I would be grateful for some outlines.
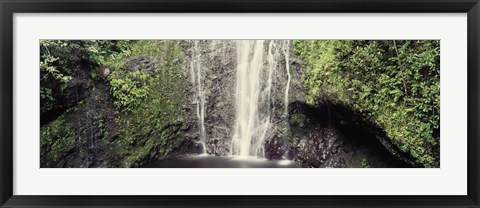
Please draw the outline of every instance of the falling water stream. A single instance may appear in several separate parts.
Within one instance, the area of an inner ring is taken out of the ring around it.
[[[287,75],[287,81],[285,89],[284,102],[284,120],[286,123],[289,115],[288,114],[289,95],[289,91],[291,78],[290,69],[289,59],[290,51],[290,42],[288,39],[284,44],[285,63]],[[285,141],[284,145],[286,145],[286,149],[287,149],[284,153],[283,158],[288,158],[288,139],[289,138],[285,137]],[[287,125],[286,125],[287,127],[289,126]]]
[[[190,72],[197,112],[200,134],[200,141],[204,151],[202,156],[188,156],[159,161],[153,164],[152,167],[273,167],[298,167],[290,160],[271,161],[265,160],[265,140],[272,135],[272,118],[274,114],[275,86],[276,73],[286,69],[286,81],[284,95],[284,115],[286,120],[287,112],[290,80],[289,55],[289,41],[273,40],[268,41],[262,40],[240,40],[235,42],[237,57],[235,99],[235,123],[232,128],[231,157],[218,157],[206,155],[206,151],[205,108],[206,99],[203,85],[204,81],[202,63],[202,56],[198,40],[194,41],[191,49]],[[284,58],[286,63],[286,68],[280,68],[279,61]]]
[[[284,106],[284,115],[286,119],[288,116],[288,114],[289,92],[290,83],[291,79],[289,61],[289,54],[290,48],[289,41],[287,40],[284,45],[285,49],[284,50],[286,66],[287,76],[287,81],[285,89]]]
[[[268,43],[267,58],[264,57],[264,52],[265,40],[241,40],[237,42],[237,61],[236,94],[235,98],[236,110],[236,119],[233,133],[231,154],[246,157],[258,157],[265,158],[264,142],[271,127],[271,117],[274,105],[272,97],[273,76],[278,67],[277,60],[280,53],[280,49],[277,45],[279,41],[272,40]],[[289,69],[287,65],[288,79],[285,92],[285,105],[288,106],[288,94],[290,78]],[[288,60],[288,53],[284,53],[287,60]],[[288,47],[288,42],[284,44]]]
[[[195,40],[194,45],[192,49],[191,66],[190,68],[192,85],[197,86],[193,88],[195,88],[196,93],[195,97],[197,113],[197,116],[200,128],[200,141],[202,146],[202,150],[205,155],[206,151],[206,144],[205,115],[205,95],[202,83],[203,80],[202,75],[201,54],[199,46],[199,41]]]
[[[237,50],[237,61],[236,94],[235,98],[236,110],[236,119],[233,131],[232,145],[231,155],[250,156],[257,156],[259,150],[263,149],[262,147],[263,136],[264,136],[269,124],[269,118],[265,118],[258,109],[262,103],[259,103],[260,99],[261,85],[262,78],[261,73],[263,68],[264,56],[264,40],[258,40],[252,41],[246,40],[241,40],[236,42]]]

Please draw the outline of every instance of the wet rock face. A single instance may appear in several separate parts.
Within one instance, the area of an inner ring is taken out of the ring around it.
[[[337,154],[342,143],[337,139],[335,129],[331,128],[325,128],[318,126],[313,126],[309,128],[300,129],[296,128],[293,134],[296,135],[292,140],[291,148],[289,154],[292,159],[301,163],[303,167],[332,167],[337,168],[346,167],[345,160],[341,157],[336,157]]]
[[[285,114],[285,92],[287,81],[286,65],[286,60],[283,58],[279,60],[279,67],[275,74],[274,87],[273,94],[274,98],[271,133],[269,137],[266,138],[265,143],[265,157],[268,159],[288,159],[288,150],[292,144],[290,144],[290,139],[292,136],[292,130],[289,121],[290,113],[287,105],[287,110],[288,114]],[[303,88],[302,77],[306,69],[298,62],[294,60],[298,59],[291,51],[289,60],[291,81],[288,96],[288,104],[297,102],[301,103],[305,103],[305,92]]]
[[[197,42],[200,56],[200,71],[201,85],[205,98],[205,116],[204,120],[206,135],[205,141],[208,154],[223,156],[229,155],[230,151],[231,136],[231,130],[235,121],[235,104],[234,106],[235,94],[236,60],[236,49],[234,41],[224,40],[207,40]],[[197,110],[196,96],[198,96],[198,83],[191,83],[191,88],[189,93],[192,97],[192,101],[188,106],[191,116],[187,119],[195,127],[191,129],[190,134],[197,136],[196,141],[200,143],[200,121],[196,114]],[[183,41],[183,45],[187,61],[184,67],[184,74],[191,77],[191,61],[193,54],[194,41]]]
[[[326,103],[316,107],[312,107],[300,102],[295,102],[290,105],[290,111],[289,122],[291,129],[291,137],[289,141],[288,152],[287,157],[299,163],[304,167],[324,167],[333,168],[356,167],[408,167],[408,165],[390,153],[384,145],[379,141],[378,136],[382,134],[376,129],[363,123],[350,111],[345,107]]]
[[[329,112],[325,113],[326,114],[319,113],[318,109],[313,109],[302,103],[297,102],[290,105],[290,111],[289,122],[291,130],[291,136],[288,154],[288,158],[298,162],[304,167],[327,167],[338,168],[347,167],[345,160],[339,153],[343,145],[343,141],[339,136],[337,130],[334,126],[334,122],[329,117]]]
[[[123,68],[127,71],[136,71],[149,72],[153,71],[158,68],[158,66],[156,62],[150,60],[146,57],[145,56],[141,56],[139,57],[134,59],[127,62]]]
[[[41,123],[42,125],[54,120],[69,108],[73,107],[78,103],[86,98],[89,94],[89,89],[93,86],[93,82],[91,81],[87,72],[89,70],[83,70],[77,69],[73,71],[72,80],[68,84],[64,90],[61,90],[62,84],[57,81],[52,80],[51,82],[45,83],[45,87],[52,89],[53,94],[52,95],[56,100],[53,102],[50,110],[41,113]]]
[[[205,76],[206,98],[207,102],[206,109],[206,122],[205,120],[207,139],[207,149],[210,154],[225,156],[230,154],[230,145],[232,136],[231,131],[235,121],[235,98],[236,58],[236,50],[234,41],[222,41],[212,40],[205,48],[211,53],[202,53],[207,56],[205,60],[206,71]]]
[[[235,40],[202,40],[196,42],[200,54],[201,76],[201,85],[205,98],[205,116],[204,120],[206,133],[206,145],[207,153],[214,155],[223,156],[230,155],[232,135],[236,117],[235,95],[236,91],[237,61],[237,49]],[[265,139],[266,157],[270,159],[276,158],[281,160],[285,153],[284,143],[289,134],[289,129],[286,116],[284,112],[285,106],[284,102],[287,79],[286,62],[284,54],[280,53],[276,58],[278,65],[273,74],[272,89],[272,104],[271,127]],[[298,62],[296,57],[291,51],[290,56],[290,72],[291,78],[289,94],[289,102],[293,102],[297,101],[304,102],[305,96],[301,79],[304,70]],[[190,113],[186,121],[191,123],[193,127],[189,132],[188,135],[195,137],[195,141],[200,142],[200,124],[197,114],[197,106],[198,86],[192,81],[189,93],[193,99],[186,107]],[[191,64],[194,53],[195,41],[183,41],[182,45],[186,59],[183,69],[185,76],[191,76]],[[265,41],[265,48],[268,48],[269,41]],[[264,50],[264,57],[268,56],[268,51]],[[266,61],[263,65],[267,66]]]

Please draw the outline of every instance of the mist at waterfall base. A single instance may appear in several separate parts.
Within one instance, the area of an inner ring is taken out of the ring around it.
[[[272,135],[272,114],[274,110],[273,87],[274,73],[279,70],[286,70],[288,78],[284,92],[284,101],[283,118],[287,123],[288,111],[288,99],[290,80],[289,62],[290,40],[241,40],[235,41],[237,59],[235,91],[235,123],[232,129],[230,156],[214,156],[207,153],[206,140],[208,136],[205,127],[206,99],[204,89],[202,85],[204,79],[209,77],[203,77],[202,54],[199,48],[199,40],[194,40],[191,48],[190,71],[191,81],[194,91],[193,97],[196,104],[196,110],[200,137],[199,142],[202,149],[200,155],[193,155],[174,157],[145,164],[143,168],[300,168],[301,166],[286,158],[286,154],[282,160],[269,160],[265,158],[265,139]],[[280,67],[279,60],[283,56],[286,66]]]
[[[263,159],[255,157],[249,157],[227,156],[226,157],[214,156],[206,154],[200,155],[193,155],[180,157],[176,157],[157,161],[149,163],[143,166],[143,168],[301,168],[301,166],[290,160],[271,160]]]

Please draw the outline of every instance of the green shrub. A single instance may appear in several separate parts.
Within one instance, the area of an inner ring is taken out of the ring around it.
[[[41,147],[42,163],[42,167],[56,167],[59,161],[64,158],[67,154],[74,146],[76,138],[75,133],[72,128],[67,125],[63,116],[53,121],[48,124],[41,127],[40,135]]]
[[[91,75],[95,75],[94,71],[89,71],[97,67],[110,63],[115,63],[120,64],[122,63],[118,57],[119,54],[124,54],[135,41],[97,40],[40,40],[40,82],[41,88],[40,92],[41,102],[41,112],[43,113],[50,110],[58,97],[67,95],[66,88],[72,78],[81,71],[86,71]]]
[[[294,41],[294,49],[306,62],[308,66],[304,80],[304,84],[307,91],[306,99],[308,103],[314,105],[325,99],[336,102],[346,104],[350,106],[384,129],[390,139],[405,152],[409,153],[415,159],[417,164],[426,167],[439,167],[438,149],[439,139],[440,77],[440,41],[373,41],[323,40],[321,41]]]
[[[303,128],[303,126],[304,128],[307,121],[306,116],[303,114],[295,113],[291,115],[291,124],[294,125],[298,125],[298,126]]]
[[[361,167],[364,168],[370,168],[370,164],[368,160],[367,159],[363,159],[361,162]]]
[[[130,112],[134,110],[143,99],[147,97],[149,89],[147,85],[143,85],[138,81],[134,77],[133,73],[127,73],[118,70],[113,72],[109,77],[110,90],[114,98],[115,98],[114,103],[115,107],[120,110],[126,112]]]
[[[135,59],[142,57],[147,61],[153,63],[157,67],[151,71],[138,70],[127,72],[122,67],[114,71],[109,77],[112,94],[115,94],[112,82],[121,82],[116,85],[129,85],[124,89],[130,89],[125,91],[121,90],[118,95],[114,95],[117,104],[120,96],[127,97],[125,100],[131,99],[133,103],[129,107],[128,112],[120,111],[117,115],[116,123],[123,127],[119,131],[120,139],[115,141],[116,152],[123,156],[122,162],[122,166],[127,167],[135,166],[137,162],[142,161],[153,155],[166,156],[172,153],[174,149],[179,147],[184,140],[179,131],[182,124],[181,119],[184,117],[185,111],[181,106],[186,102],[189,95],[185,93],[188,82],[182,72],[183,54],[178,41],[154,41],[144,40],[139,41],[132,45],[129,59]],[[121,105],[116,107],[127,108]],[[135,91],[141,91],[138,93],[132,93]]]

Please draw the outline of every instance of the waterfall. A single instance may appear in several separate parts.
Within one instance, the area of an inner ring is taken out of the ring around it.
[[[196,104],[197,116],[198,121],[200,130],[200,141],[203,148],[203,153],[206,153],[206,141],[205,118],[205,97],[204,90],[202,86],[202,79],[203,81],[202,75],[201,54],[200,49],[198,45],[199,41],[194,41],[194,45],[192,49],[191,62],[190,73],[191,71],[191,79],[192,85],[196,88],[195,99]]]
[[[288,122],[288,118],[289,114],[288,110],[289,100],[289,91],[291,78],[289,61],[290,49],[290,41],[286,40],[284,44],[284,49],[285,65],[287,76],[287,81],[285,89],[284,100],[284,119],[287,128],[289,127]],[[285,135],[284,140],[284,146],[286,150],[284,153],[283,158],[288,158],[288,152],[289,146],[288,135]]]
[[[285,105],[284,112],[285,118],[288,118],[288,112],[289,94],[289,90],[291,78],[289,65],[289,61],[290,45],[289,46],[290,41],[286,40],[288,41],[285,41],[285,51],[284,53],[285,57],[287,77],[287,81],[285,90],[284,105]]]
[[[268,45],[268,52],[267,59],[264,60],[264,40],[242,40],[236,42],[237,50],[237,73],[235,101],[236,107],[236,119],[233,134],[231,149],[232,155],[264,157],[264,141],[271,126],[271,117],[273,109],[272,89],[273,75],[277,66],[276,57],[278,52],[273,50],[276,48],[276,42],[272,40]],[[266,60],[268,67],[263,67]]]
[[[277,63],[276,58],[278,55],[278,51],[274,50],[276,48],[276,44],[275,40],[271,40],[269,44],[267,60],[268,64],[268,73],[267,84],[262,94],[262,95],[266,95],[266,99],[267,104],[268,102],[272,107],[268,112],[269,119],[274,110],[274,100],[271,95],[272,93],[272,89],[273,81],[272,83],[274,73],[277,66]],[[263,99],[265,96],[262,96]]]

